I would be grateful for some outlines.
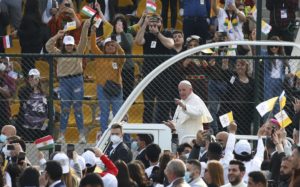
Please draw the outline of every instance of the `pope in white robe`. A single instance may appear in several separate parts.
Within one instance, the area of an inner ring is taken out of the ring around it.
[[[213,119],[208,109],[202,99],[197,95],[193,91],[191,83],[186,80],[184,80],[179,83],[178,87],[179,93],[181,99],[175,99],[175,103],[178,105],[173,118],[173,121],[166,122],[167,125],[171,123],[174,125],[179,139],[179,143],[186,142],[192,138],[186,136],[195,136],[198,130],[203,130],[203,123],[209,123],[213,121]]]

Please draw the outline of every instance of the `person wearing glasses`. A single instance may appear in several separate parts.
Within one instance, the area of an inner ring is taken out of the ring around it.
[[[280,95],[283,89],[283,83],[286,75],[285,74],[287,68],[289,73],[290,73],[290,67],[288,63],[288,60],[284,59],[266,59],[264,62],[264,100],[266,100],[276,96]],[[280,46],[268,46],[267,49],[267,55],[272,56],[285,56],[285,54],[284,47]],[[277,36],[273,36],[269,39],[272,41],[280,41],[280,38]]]

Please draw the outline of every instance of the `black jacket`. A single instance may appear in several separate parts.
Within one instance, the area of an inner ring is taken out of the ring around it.
[[[56,187],[66,187],[66,185],[62,182],[59,183],[53,186]]]
[[[281,153],[275,152],[271,158],[270,165],[271,179],[275,181],[276,181],[276,184],[279,180],[280,172],[280,168],[283,156],[284,157],[285,157],[285,153],[283,152]]]
[[[207,152],[205,152],[200,159],[200,160],[199,159],[200,149],[201,147],[197,145],[194,145],[188,159],[194,159],[198,160],[201,162],[207,162],[208,160],[207,156]]]
[[[113,150],[112,146],[112,142],[106,152],[107,155],[109,155],[109,158],[114,162],[118,160],[122,160],[127,163],[129,163],[132,159],[132,153],[130,149],[128,147],[124,142],[122,142]]]
[[[150,164],[148,160],[146,160],[145,155],[145,150],[144,150],[139,154],[137,155],[136,160],[140,160],[142,163],[143,161],[143,163],[145,167],[146,168],[147,168],[151,165]]]
[[[100,3],[101,10],[103,13],[104,15],[105,13],[105,7],[108,6],[109,12],[109,18],[110,20],[109,19],[110,22],[113,21],[113,20],[118,9],[118,3],[117,1],[119,0],[110,0],[108,1],[108,5],[106,5],[104,0],[98,0],[99,5]]]

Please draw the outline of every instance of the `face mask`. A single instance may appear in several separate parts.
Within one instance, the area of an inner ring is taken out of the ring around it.
[[[186,155],[185,153],[185,157],[188,159],[190,154],[191,153],[187,153]]]
[[[111,135],[110,139],[113,144],[116,144],[121,142],[122,140],[119,136],[115,135]]]
[[[0,141],[1,143],[5,143],[6,142],[7,136],[2,134],[0,136]]]
[[[188,171],[186,171],[185,174],[184,178],[186,182],[188,182],[192,179],[190,177],[191,173]]]
[[[4,152],[5,157],[11,157],[11,151],[9,150],[7,150],[7,145],[5,145],[2,150],[3,154]]]
[[[137,141],[133,141],[131,144],[131,150],[133,151],[137,151],[139,147],[138,148],[138,144]]]

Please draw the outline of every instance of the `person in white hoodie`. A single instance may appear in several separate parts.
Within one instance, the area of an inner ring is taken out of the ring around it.
[[[263,133],[264,135],[265,127],[261,127],[258,131],[257,135],[258,137],[257,149],[256,153],[253,158],[252,155],[252,151],[251,146],[247,140],[242,140],[238,141],[235,145],[234,151],[234,155],[235,159],[236,159],[243,162],[246,168],[245,174],[243,180],[246,184],[248,181],[248,174],[253,171],[260,171],[260,168],[262,163],[264,159],[264,151],[265,149],[264,144],[262,138]]]

